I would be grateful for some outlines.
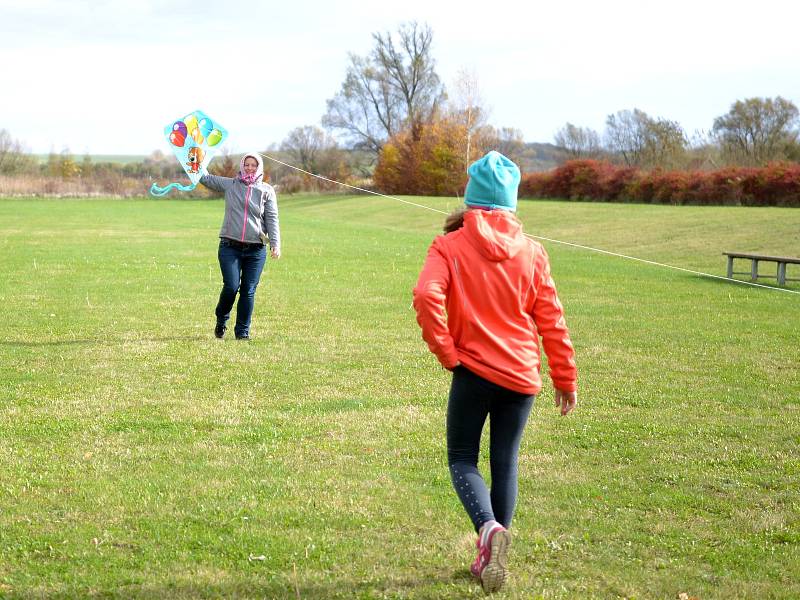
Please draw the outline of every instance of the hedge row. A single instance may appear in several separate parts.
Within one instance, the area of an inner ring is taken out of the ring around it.
[[[800,163],[776,163],[760,168],[731,167],[713,171],[642,171],[636,168],[616,166],[606,162],[593,160],[574,160],[546,173],[530,173],[523,175],[519,191],[521,197],[563,198],[577,200],[656,203],[663,204],[770,206],[800,207]]]

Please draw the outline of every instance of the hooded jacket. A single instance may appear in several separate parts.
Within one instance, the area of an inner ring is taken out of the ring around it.
[[[205,174],[200,178],[200,183],[213,190],[225,193],[225,212],[219,237],[246,243],[262,243],[262,235],[268,237],[270,249],[280,251],[280,232],[276,194],[272,186],[263,182],[263,159],[256,153],[244,155],[241,162],[242,166],[247,157],[255,158],[258,163],[255,181],[251,185],[242,180],[243,170],[241,166],[239,176],[231,178]]]
[[[577,372],[574,351],[550,270],[548,257],[541,244],[524,236],[521,225],[509,211],[473,209],[465,213],[463,227],[433,240],[413,293],[413,302],[424,339],[443,367],[453,369],[458,363],[491,382],[524,394],[538,394],[541,389],[539,335],[547,355],[551,378],[556,388],[565,391],[576,391]]]

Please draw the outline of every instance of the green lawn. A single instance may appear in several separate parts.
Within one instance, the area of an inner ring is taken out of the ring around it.
[[[223,207],[219,201],[153,200],[0,200],[0,597],[238,598],[478,598],[484,595],[466,571],[474,555],[469,523],[450,487],[444,447],[444,423],[448,376],[427,352],[410,307],[411,289],[442,215],[376,197],[289,196],[280,199],[284,258],[269,262],[258,294],[250,343],[213,338],[213,310],[220,286],[215,244]],[[520,491],[508,588],[496,598],[674,598],[682,592],[701,598],[798,598],[800,585],[800,295],[709,279],[546,242],[578,354],[580,406],[569,418],[558,418],[548,386],[537,401],[521,450]],[[772,208],[686,207],[522,201],[519,212],[528,232],[720,275],[725,273],[724,249],[800,255],[800,210]],[[420,198],[412,200],[444,211],[455,207],[455,200]]]

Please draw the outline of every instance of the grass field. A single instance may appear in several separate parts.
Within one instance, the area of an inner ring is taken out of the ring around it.
[[[139,200],[0,200],[0,598],[478,598],[484,595],[467,573],[473,553],[469,523],[450,487],[444,448],[444,423],[448,376],[427,352],[410,308],[410,290],[443,216],[380,198],[299,196],[280,199],[284,258],[269,262],[259,290],[250,343],[213,339],[213,310],[220,287],[215,243],[223,206],[217,201]],[[514,524],[510,583],[496,598],[675,598],[682,593],[701,598],[798,598],[800,590],[800,295],[705,278],[546,242],[578,354],[580,406],[569,418],[557,417],[549,387],[538,398],[521,450],[519,505]],[[723,250],[800,254],[800,211],[790,209],[710,208],[524,201],[519,212],[528,232],[723,275]],[[455,200],[426,198],[413,200],[445,211]]]

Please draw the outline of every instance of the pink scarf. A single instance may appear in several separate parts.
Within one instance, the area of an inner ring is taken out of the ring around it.
[[[239,177],[246,185],[251,185],[257,182],[263,175],[263,163],[260,157],[257,153],[250,153],[242,156],[240,163]],[[258,164],[256,172],[252,174],[246,174],[244,168],[244,163],[247,158],[252,158],[256,160]]]

